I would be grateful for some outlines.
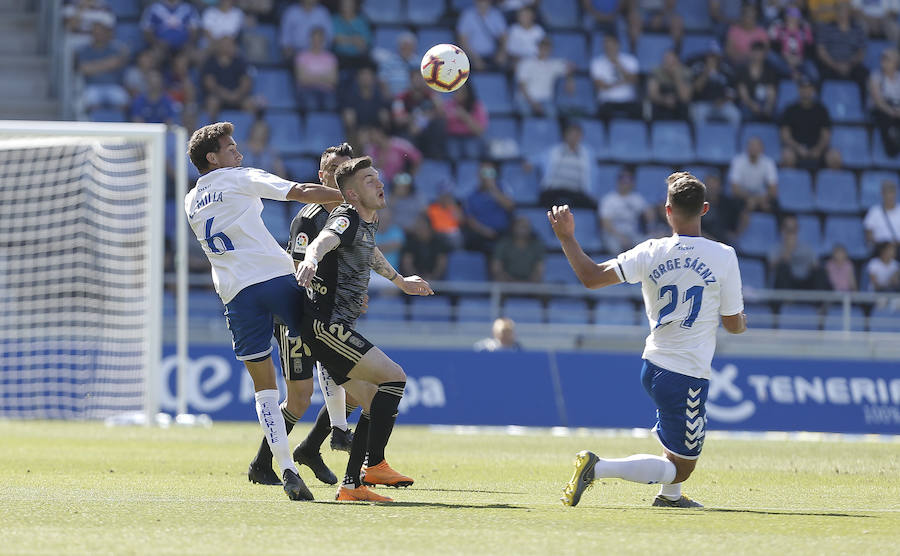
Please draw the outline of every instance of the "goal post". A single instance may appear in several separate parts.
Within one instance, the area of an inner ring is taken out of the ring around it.
[[[0,417],[30,418],[100,419],[128,413],[142,413],[145,423],[153,423],[160,406],[159,386],[162,354],[166,168],[166,125],[154,124],[64,122],[0,121],[0,364]]]

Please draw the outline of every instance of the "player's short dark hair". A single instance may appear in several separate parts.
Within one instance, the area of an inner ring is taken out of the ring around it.
[[[358,171],[372,167],[372,159],[368,156],[353,158],[341,164],[335,171],[335,181],[343,194],[351,179]]]
[[[217,122],[197,129],[192,135],[188,144],[188,153],[191,161],[201,173],[207,171],[209,167],[209,163],[206,157],[207,153],[215,153],[219,151],[221,138],[233,135],[234,129],[234,125],[230,122]]]
[[[668,187],[668,202],[679,216],[689,218],[701,215],[706,198],[706,185],[696,177],[688,172],[676,172],[669,175],[666,180]]]
[[[338,145],[331,146],[324,150],[320,158],[320,169],[324,168],[325,161],[329,156],[353,158],[353,151],[352,147],[349,143],[345,142]]]

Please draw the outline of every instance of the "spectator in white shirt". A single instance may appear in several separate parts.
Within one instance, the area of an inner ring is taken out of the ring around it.
[[[613,116],[622,115],[629,118],[636,119],[642,115],[636,86],[638,81],[639,65],[637,58],[629,54],[620,52],[619,41],[614,35],[606,35],[604,39],[604,55],[593,60],[590,69],[590,73],[598,93],[601,117],[607,119]]]
[[[596,210],[598,204],[591,194],[592,178],[595,156],[593,150],[582,143],[583,131],[577,123],[569,123],[564,132],[564,141],[550,148],[543,163],[543,175],[539,204],[545,207],[567,204],[571,206],[590,208]]]
[[[557,112],[554,100],[555,85],[558,79],[573,71],[573,65],[560,58],[551,58],[552,45],[550,37],[544,37],[541,41],[538,56],[524,59],[519,62],[516,71],[516,103],[519,111],[523,116],[534,115],[540,117],[555,117]]]
[[[333,36],[332,19],[327,9],[319,5],[319,0],[299,0],[284,11],[281,22],[279,41],[286,59],[293,60],[298,52],[309,48],[312,30],[319,26],[325,31],[326,47],[330,46]]]
[[[900,243],[900,206],[897,202],[897,184],[886,179],[882,184],[882,204],[870,207],[866,215],[863,223],[867,241],[871,246],[883,243]]]
[[[891,44],[896,44],[900,38],[900,25],[898,25],[898,12],[900,12],[900,2],[896,0],[853,0],[852,4],[854,9],[859,13],[864,28],[869,36],[884,36]]]
[[[499,69],[506,65],[506,49],[505,45],[507,29],[507,23],[501,11],[492,6],[492,0],[476,0],[474,6],[468,8],[463,11],[457,24],[456,30],[461,46],[470,59],[472,68],[477,71],[482,71],[486,69]]]
[[[900,291],[900,264],[896,259],[896,244],[892,243],[885,243],[880,245],[876,256],[869,261],[866,268],[869,278],[869,289],[872,291],[885,292],[893,292]]]
[[[641,230],[641,219],[646,226],[653,221],[653,210],[641,194],[634,191],[635,184],[633,175],[630,170],[624,169],[618,174],[616,190],[603,195],[600,205],[600,219],[604,234],[605,247],[610,252],[617,253],[625,251],[633,247],[644,239],[644,235]]]
[[[201,25],[205,35],[209,39],[214,41],[224,37],[236,38],[239,34],[243,26],[244,20],[244,13],[239,7],[235,6],[234,0],[219,0],[218,5],[209,7],[204,10],[201,19]]]
[[[546,33],[542,26],[536,23],[534,11],[532,7],[523,7],[517,13],[517,22],[510,26],[506,46],[507,53],[513,61],[538,56],[539,42],[546,37]]]
[[[760,137],[752,137],[748,142],[746,152],[736,155],[733,159],[729,169],[728,180],[731,185],[731,193],[745,202],[748,210],[753,211],[773,212],[777,202],[777,171],[774,161],[763,152],[763,145]]]

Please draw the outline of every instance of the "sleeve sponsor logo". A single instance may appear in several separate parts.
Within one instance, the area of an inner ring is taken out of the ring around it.
[[[332,223],[329,228],[334,231],[338,234],[342,234],[343,232],[347,230],[350,225],[350,221],[348,217],[344,216],[338,216]]]
[[[297,236],[294,243],[293,250],[294,253],[305,253],[307,247],[309,242],[308,239],[308,235],[304,232],[300,232]]]

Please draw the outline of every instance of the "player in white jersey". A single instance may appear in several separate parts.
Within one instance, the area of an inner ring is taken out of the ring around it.
[[[280,410],[275,368],[270,355],[274,314],[287,325],[293,338],[299,336],[302,322],[305,292],[295,281],[293,260],[269,233],[261,218],[262,198],[309,203],[326,203],[343,199],[338,191],[318,184],[300,184],[288,181],[258,169],[240,167],[242,157],[232,136],[234,129],[230,122],[219,122],[199,129],[192,134],[187,153],[201,174],[195,186],[185,197],[184,207],[191,226],[210,262],[214,285],[225,306],[226,323],[232,334],[234,350],[238,360],[243,361],[254,383],[257,415],[271,449],[282,471],[284,489],[291,500],[312,499],[312,495],[300,478],[291,456],[283,416]]]
[[[651,331],[643,353],[642,384],[657,406],[657,422],[653,429],[664,449],[664,457],[645,454],[633,455],[623,459],[602,459],[587,450],[577,453],[574,474],[564,491],[563,504],[576,506],[584,492],[597,478],[619,478],[639,483],[663,485],[652,505],[668,507],[703,507],[681,493],[681,485],[691,474],[702,449],[706,422],[705,405],[719,319],[728,333],[739,334],[746,330],[739,268],[734,248],[701,237],[701,218],[709,209],[705,185],[690,173],[678,172],[667,177],[668,193],[666,207],[667,220],[674,233],[671,237],[648,240],[604,263],[596,264],[585,254],[574,237],[574,218],[568,206],[555,206],[548,213],[548,218],[569,262],[582,283],[592,289],[625,282],[641,283],[645,307]]]

